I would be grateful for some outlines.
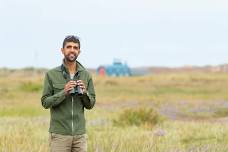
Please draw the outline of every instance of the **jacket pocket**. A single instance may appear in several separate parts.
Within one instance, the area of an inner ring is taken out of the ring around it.
[[[54,93],[57,93],[64,89],[65,84],[53,84]]]

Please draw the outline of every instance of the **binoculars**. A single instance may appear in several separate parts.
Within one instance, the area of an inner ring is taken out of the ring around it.
[[[72,95],[75,95],[76,94],[80,96],[83,95],[83,92],[79,85],[77,85],[69,92],[71,96]]]

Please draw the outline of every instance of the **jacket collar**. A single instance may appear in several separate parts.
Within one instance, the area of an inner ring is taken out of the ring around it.
[[[63,62],[62,65],[57,68],[58,71],[62,71],[63,70],[67,72],[68,73],[69,73],[68,69],[65,64],[64,59],[63,58]],[[80,72],[85,70],[85,69],[80,62],[76,61],[77,69],[76,73],[77,72]]]

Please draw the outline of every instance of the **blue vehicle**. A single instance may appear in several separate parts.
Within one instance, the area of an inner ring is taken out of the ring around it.
[[[129,76],[133,75],[131,73],[131,71],[127,64],[123,64],[122,62],[118,60],[114,60],[113,64],[111,65],[107,65],[99,66],[96,71],[98,75],[105,76],[105,75],[110,76]]]

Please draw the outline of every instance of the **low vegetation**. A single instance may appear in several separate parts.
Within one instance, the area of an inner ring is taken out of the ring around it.
[[[89,139],[89,152],[192,152],[228,152],[228,111],[228,73],[183,73],[176,74],[174,73],[159,74],[137,77],[121,77],[117,78],[111,77],[103,77],[93,76],[97,95],[97,102],[94,109],[86,111],[87,128]],[[42,72],[35,72],[34,69],[28,69],[22,72],[18,71],[8,71],[8,73],[0,74],[0,151],[5,152],[49,152],[48,141],[49,111],[42,107],[40,101],[44,76]]]
[[[147,108],[143,107],[145,108],[136,108],[138,109],[133,108],[124,110],[118,117],[118,119],[114,119],[114,124],[118,126],[144,126],[152,128],[154,126],[160,122],[161,122],[162,118],[153,108]]]

